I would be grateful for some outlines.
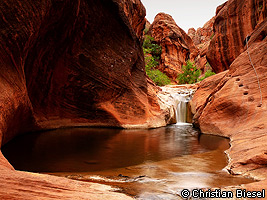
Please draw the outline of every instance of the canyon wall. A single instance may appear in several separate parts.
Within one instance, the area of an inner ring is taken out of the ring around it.
[[[213,134],[230,137],[231,139],[231,147],[227,152],[229,159],[229,163],[227,168],[231,174],[238,174],[249,175],[260,180],[266,180],[267,168],[266,167],[267,160],[266,151],[267,135],[266,137],[267,127],[267,64],[267,40],[266,36],[267,32],[267,17],[255,28],[250,37],[248,44],[249,46],[248,50],[239,55],[230,66],[229,70],[208,78],[201,82],[192,102],[193,111],[195,112],[194,119],[195,125],[199,127],[203,133]],[[266,188],[266,181],[261,186]],[[253,65],[257,73],[254,72]],[[253,185],[248,186],[253,188]],[[250,54],[251,62],[249,58]]]
[[[150,26],[148,33],[150,35],[155,39],[155,43],[159,44],[162,48],[162,53],[159,61],[160,63],[158,69],[167,75],[175,83],[177,83],[176,77],[182,72],[182,66],[185,65],[187,60],[190,60],[196,64],[197,68],[201,70],[202,74],[203,74],[208,70],[212,69],[207,61],[206,56],[210,42],[214,35],[213,28],[213,24],[215,20],[215,17],[209,20],[203,27],[196,30],[193,28],[189,29],[188,34],[178,26],[174,20],[170,15],[163,13],[159,13],[155,18],[153,23]]]
[[[211,66],[210,65],[207,60],[206,56],[210,43],[211,40],[214,36],[213,26],[215,19],[215,17],[214,17],[205,23],[203,27],[199,28],[196,31],[193,27],[188,30],[188,34],[190,38],[191,37],[195,45],[199,50],[199,53],[195,60],[195,63],[199,70],[200,69],[203,75],[204,73],[208,71],[206,70],[212,70]]]
[[[244,46],[246,37],[250,35],[255,28],[266,18],[267,14],[266,4],[267,2],[266,0],[230,0],[218,7],[216,11],[216,15],[214,25],[214,30],[215,34],[209,46],[207,54],[207,59],[213,69],[216,73],[221,72],[228,69],[231,64],[244,50]]]
[[[196,30],[194,28],[190,28],[188,31],[188,36],[191,37],[194,43],[198,48],[202,48],[203,44],[210,41],[213,37],[214,35],[213,27],[215,19],[215,17],[209,20],[209,21],[205,23],[203,27],[201,27]]]
[[[85,126],[89,125],[127,127],[138,126],[142,127],[159,126],[164,125],[165,119],[157,102],[156,94],[157,90],[152,83],[147,80],[144,68],[144,59],[141,44],[142,32],[146,22],[145,17],[145,9],[139,0],[127,1],[114,0],[92,1],[79,0],[75,1],[50,1],[30,1],[19,0],[15,1],[1,1],[1,9],[0,56],[2,72],[0,76],[1,92],[1,111],[0,135],[4,143],[20,132],[69,126]]]
[[[170,15],[163,13],[159,13],[155,18],[149,29],[148,34],[154,38],[156,43],[162,47],[162,52],[158,69],[164,73],[174,81],[176,80],[177,76],[181,71],[182,65],[185,65],[187,60],[194,60],[198,54],[198,50],[195,46],[191,38],[176,24],[174,20]]]
[[[87,0],[1,0],[0,5],[0,61],[1,65],[0,84],[0,147],[20,133],[54,128],[74,126],[108,126],[129,128],[134,127],[156,127],[166,125],[169,113],[161,109],[156,94],[158,89],[147,78],[144,68],[144,58],[141,43],[143,31],[145,24],[145,10],[140,0],[103,0],[99,1]],[[130,199],[124,195],[109,192],[110,188],[94,184],[77,182],[66,179],[15,171],[0,153],[0,170],[1,184],[0,199],[34,199],[38,198],[53,199]]]

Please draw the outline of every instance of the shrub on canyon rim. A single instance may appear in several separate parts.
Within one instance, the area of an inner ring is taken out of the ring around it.
[[[146,67],[145,65],[146,73],[148,76],[156,85],[161,86],[167,85],[170,84],[171,81],[168,76],[157,69],[156,68],[158,65],[159,64],[153,56],[150,56],[146,55],[145,59]]]
[[[147,75],[151,78],[156,85],[161,86],[167,85],[170,84],[171,81],[168,76],[157,69],[153,70],[151,70],[147,71]]]

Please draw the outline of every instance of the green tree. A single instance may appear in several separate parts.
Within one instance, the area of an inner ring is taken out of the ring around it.
[[[159,62],[152,56],[146,56],[145,59],[146,67],[145,65],[146,69],[146,70],[150,70],[155,69],[155,67],[159,65]]]
[[[144,33],[146,36],[149,30],[149,28],[145,28],[144,31]]]
[[[162,50],[161,46],[157,44],[154,42],[154,38],[149,35],[145,35],[144,39],[143,46],[144,53],[147,53],[152,54],[152,55],[157,57],[161,55],[162,51]]]
[[[149,35],[145,35],[144,37],[143,46],[145,49],[150,49],[151,46],[153,41],[154,41],[154,38]]]
[[[197,68],[194,63],[188,60],[186,63],[188,64],[182,66],[182,73],[178,75],[177,79],[179,82],[179,84],[192,84],[197,82],[198,78],[201,74],[201,70],[197,69]]]

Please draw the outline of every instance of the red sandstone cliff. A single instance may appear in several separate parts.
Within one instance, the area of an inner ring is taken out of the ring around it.
[[[145,74],[143,53],[140,40],[145,23],[145,9],[139,0],[107,0],[103,1],[83,0],[45,0],[41,1],[31,0],[1,0],[0,5],[0,61],[1,65],[0,84],[0,146],[22,132],[69,126],[83,126],[92,125],[126,127],[142,127],[161,126],[166,124],[165,117],[169,112],[163,113],[159,106],[156,95],[156,88],[148,82]],[[68,198],[79,199],[126,199],[126,195],[115,195],[100,187],[85,183],[76,182],[65,179],[14,171],[0,154],[0,169],[1,185],[0,198],[33,199],[40,197],[48,199],[64,199]]]
[[[267,1],[265,0],[229,0],[229,1],[218,7],[216,12],[216,16],[214,24],[214,30],[215,34],[210,44],[209,49],[207,53],[207,59],[216,73],[221,72],[229,68],[232,62],[243,52],[245,39],[264,19],[267,15],[266,5]]]
[[[214,17],[207,22],[207,24],[206,22],[202,28],[198,28],[197,31],[193,28],[192,28],[188,30],[188,34],[192,39],[194,43],[199,50],[199,53],[195,60],[195,62],[198,68],[201,69],[202,73],[204,74],[207,70],[211,70],[212,69],[210,65],[208,64],[206,56],[210,43],[211,40],[214,36],[213,26],[215,19],[215,17]]]
[[[121,13],[121,16],[125,15],[127,18],[128,19],[124,19],[124,17],[121,18],[125,20],[124,21],[128,26],[128,22],[129,22],[134,31],[133,34],[136,34],[138,38],[142,38],[141,37],[143,34],[143,30],[147,20],[143,18],[145,17],[146,13],[145,7],[143,5],[140,0],[112,0],[115,2],[118,4],[119,4],[119,9]]]
[[[248,56],[247,52],[241,53],[234,61],[231,65],[229,70],[218,74],[202,81],[192,101],[192,105],[196,113],[194,117],[195,123],[201,130],[204,133],[226,136],[231,138],[231,147],[228,151],[229,161],[227,168],[232,174],[238,174],[249,175],[265,181],[260,184],[255,183],[243,187],[258,189],[266,188],[267,169],[266,166],[267,160],[266,151],[267,135],[266,137],[267,127],[267,56],[267,40],[266,36],[267,30],[267,17],[263,22],[259,24],[250,36],[249,45],[249,51],[253,65],[254,65],[259,79],[262,95],[262,105],[260,105],[261,101],[260,89],[258,84],[257,77]],[[236,0],[234,5],[238,6],[238,0]],[[234,3],[232,0],[230,3]]]
[[[170,15],[163,13],[159,13],[155,18],[153,23],[151,25],[148,34],[152,36],[155,40],[162,48],[162,52],[160,61],[159,70],[163,72],[168,75],[174,82],[177,77],[178,73],[180,73],[182,65],[186,64],[186,61],[189,59],[193,61],[198,54],[198,50],[193,43],[192,39],[178,26]]]
[[[199,28],[196,31],[194,28],[190,28],[188,31],[188,36],[192,38],[193,41],[196,46],[199,45],[198,48],[201,48],[201,46],[200,44],[203,44],[210,41],[213,38],[214,34],[213,30],[213,26],[215,19],[215,17],[209,20],[209,21],[205,23],[203,27]]]
[[[11,4],[5,1],[1,2],[2,27],[0,34],[0,47],[2,68],[1,79],[2,88],[1,98],[2,116],[0,134],[4,134],[3,139],[5,143],[17,133],[34,129],[55,128],[63,126],[96,125],[124,127],[135,126],[158,126],[161,122],[157,125],[150,123],[150,119],[161,113],[152,85],[147,82],[144,67],[144,60],[140,40],[145,23],[145,10],[140,1],[107,1],[103,2],[87,1],[41,1],[43,2],[19,0]]]

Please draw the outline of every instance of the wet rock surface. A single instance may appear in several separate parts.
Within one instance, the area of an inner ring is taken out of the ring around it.
[[[29,199],[41,199],[39,198],[48,199],[102,199],[115,199],[113,200],[122,199],[133,199],[125,195],[119,193],[111,192],[115,190],[108,186],[92,183],[81,182],[72,180],[66,178],[47,175],[37,174],[26,172],[16,171],[13,169],[3,167],[1,162],[0,170],[1,180],[0,184],[1,188],[0,197],[2,199],[16,199],[20,200]],[[1,157],[2,160],[2,154]]]

